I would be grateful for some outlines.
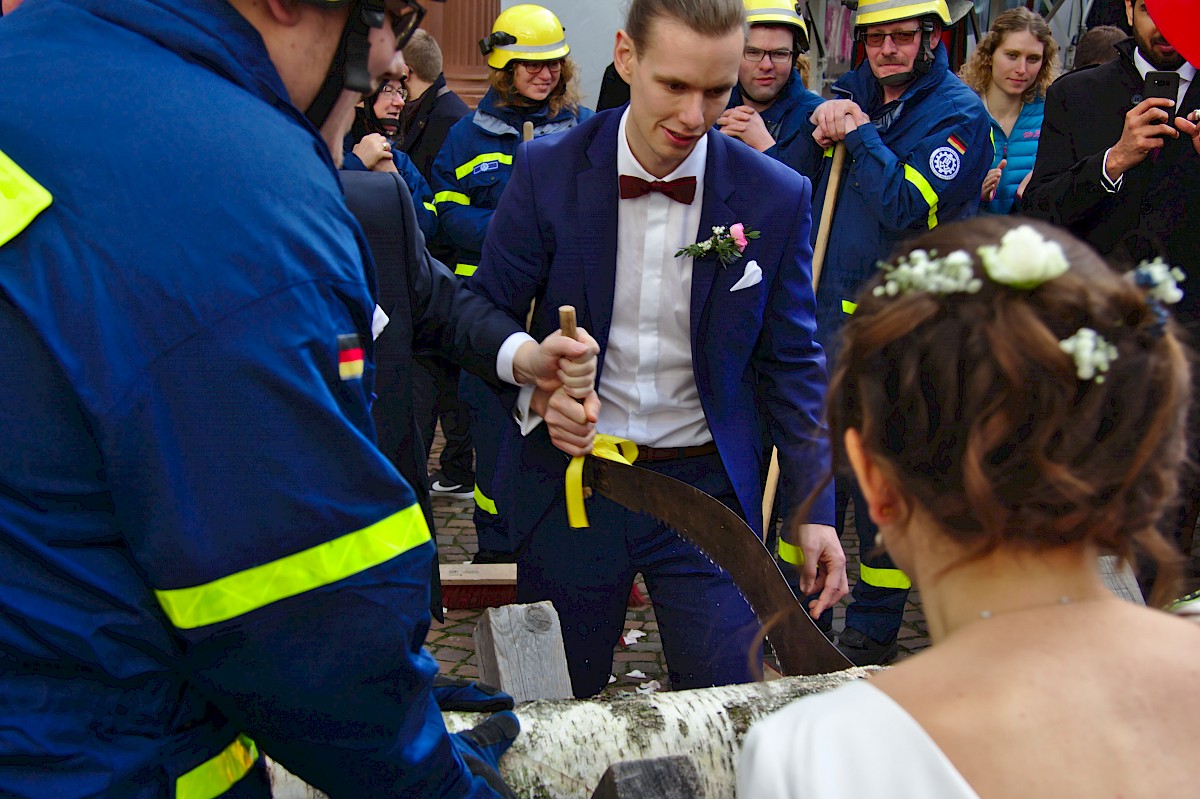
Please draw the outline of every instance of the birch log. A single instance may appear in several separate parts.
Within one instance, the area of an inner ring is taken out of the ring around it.
[[[673,755],[690,755],[695,760],[707,799],[733,799],[735,792],[735,770],[743,739],[751,723],[805,695],[829,690],[878,670],[876,666],[807,677],[791,677],[760,683],[645,695],[630,694],[587,700],[534,701],[517,707],[523,733],[501,760],[501,774],[521,799],[589,799],[611,763]],[[319,799],[323,796],[273,762],[271,768],[275,799]],[[478,714],[445,713],[446,726],[452,731],[466,730],[487,716]]]

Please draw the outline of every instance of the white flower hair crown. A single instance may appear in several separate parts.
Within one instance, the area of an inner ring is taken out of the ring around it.
[[[1083,327],[1070,337],[1059,342],[1060,349],[1071,355],[1076,365],[1077,376],[1082,381],[1094,380],[1099,385],[1105,381],[1104,375],[1109,369],[1110,364],[1118,357],[1117,348],[1091,328]]]
[[[964,250],[956,250],[943,257],[937,257],[937,252],[916,249],[899,259],[895,265],[882,262],[878,265],[887,274],[884,282],[872,290],[875,296],[893,296],[917,292],[938,294],[977,293],[982,286],[982,281],[974,275],[971,256]]]
[[[1006,232],[998,245],[983,245],[976,250],[984,271],[992,281],[1020,291],[1029,291],[1066,273],[1070,265],[1062,246],[1046,238],[1030,225],[1021,225]],[[958,293],[975,294],[982,288],[982,280],[975,275],[972,258],[966,251],[957,250],[939,258],[936,252],[917,249],[898,260],[895,265],[879,263],[885,274],[884,281],[872,290],[875,296],[888,297],[920,292],[942,295]],[[1073,357],[1079,380],[1104,383],[1104,375],[1118,355],[1117,348],[1091,328],[1083,327],[1059,342],[1060,348]],[[1174,282],[1183,278],[1179,270],[1172,271],[1160,262],[1142,265],[1133,279],[1141,286],[1148,287],[1152,281],[1151,296],[1173,297],[1176,302],[1181,295]]]
[[[986,272],[993,281],[1022,290],[1030,290],[1065,273],[1069,267],[1069,263],[1060,244],[1046,239],[1035,229],[1028,225],[1021,225],[1010,230],[1002,236],[1000,245],[986,245],[978,248],[978,254]]]
[[[1149,329],[1155,337],[1162,337],[1169,314],[1165,306],[1175,304],[1182,299],[1183,293],[1178,284],[1186,279],[1186,274],[1177,267],[1171,267],[1160,258],[1156,258],[1151,261],[1143,261],[1133,270],[1126,275],[1135,285],[1146,291],[1148,303],[1155,314],[1157,322]]]

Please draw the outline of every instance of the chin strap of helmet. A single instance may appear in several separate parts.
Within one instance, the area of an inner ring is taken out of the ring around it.
[[[321,128],[343,88],[369,96],[374,88],[368,62],[371,48],[369,38],[371,29],[382,27],[385,23],[385,9],[383,0],[358,0],[352,4],[350,16],[324,82],[316,97],[305,113],[314,126]]]
[[[921,20],[920,48],[914,61],[913,67],[909,72],[895,74],[879,79],[879,83],[884,86],[897,86],[906,85],[918,79],[928,73],[934,61],[934,55],[932,43],[935,26],[932,19],[926,18]]]

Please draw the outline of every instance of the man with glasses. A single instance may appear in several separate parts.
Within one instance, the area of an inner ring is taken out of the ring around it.
[[[434,546],[413,492],[377,448],[370,418],[373,370],[374,282],[367,244],[343,200],[331,152],[316,130],[368,94],[422,14],[420,4],[390,0],[33,0],[0,21],[0,574],[0,697],[0,795],[7,797],[147,797],[265,799],[271,795],[261,753],[267,752],[305,780],[335,796],[495,797],[493,764],[515,734],[515,719],[505,714],[477,730],[451,737],[429,692],[438,666],[423,649]],[[46,136],[37,109],[68,99],[91,123],[67,160]]]
[[[882,260],[905,238],[943,223],[975,215],[979,201],[978,188],[992,162],[989,118],[980,98],[950,71],[941,30],[962,18],[970,8],[968,0],[919,0],[859,0],[854,19],[856,37],[866,57],[858,67],[842,76],[832,87],[836,98],[820,104],[801,134],[776,148],[780,158],[815,182],[813,219],[821,218],[835,145],[844,144],[846,157],[824,265],[817,294],[817,335],[836,364],[837,332],[854,309],[854,301]],[[880,663],[894,658],[909,581],[885,555],[873,554],[876,529],[853,480],[839,480],[837,518],[840,531],[850,497],[855,499],[855,523],[860,542],[861,569],[838,645],[855,664]]]
[[[822,103],[822,98],[805,87],[795,64],[798,54],[808,48],[807,27],[797,4],[787,0],[744,0],[749,28],[743,58],[739,68],[739,80],[731,95],[728,109],[717,121],[718,129],[771,156],[776,156],[776,142],[788,140],[799,132],[814,109]]]

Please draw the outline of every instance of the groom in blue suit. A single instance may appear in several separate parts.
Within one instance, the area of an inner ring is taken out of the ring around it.
[[[641,571],[655,607],[673,690],[753,680],[757,621],[727,574],[667,527],[597,496],[588,501],[589,529],[571,529],[565,509],[563,453],[589,451],[594,430],[638,443],[637,465],[686,481],[724,502],[761,532],[762,485],[772,444],[780,449],[782,495],[788,508],[797,509],[830,470],[821,419],[826,377],[822,348],[813,340],[815,303],[811,287],[810,186],[806,178],[712,129],[735,84],[745,41],[742,0],[633,0],[625,28],[617,34],[613,63],[632,89],[629,106],[600,114],[569,132],[524,145],[515,160],[513,176],[491,222],[480,265],[470,285],[519,320],[537,299],[531,333],[540,338],[557,328],[557,307],[572,304],[601,347],[596,400],[581,405],[565,393],[508,395],[517,422],[503,432],[495,499],[526,541],[519,556],[518,601],[552,600],[560,614],[574,691],[580,697],[597,693],[606,685],[632,579]],[[845,559],[834,531],[832,486],[823,488],[788,534],[805,555],[802,588],[821,595],[809,608],[815,616],[846,593]],[[762,235],[747,242],[741,258],[725,266],[716,256],[675,255],[682,247],[724,234],[737,223]]]

